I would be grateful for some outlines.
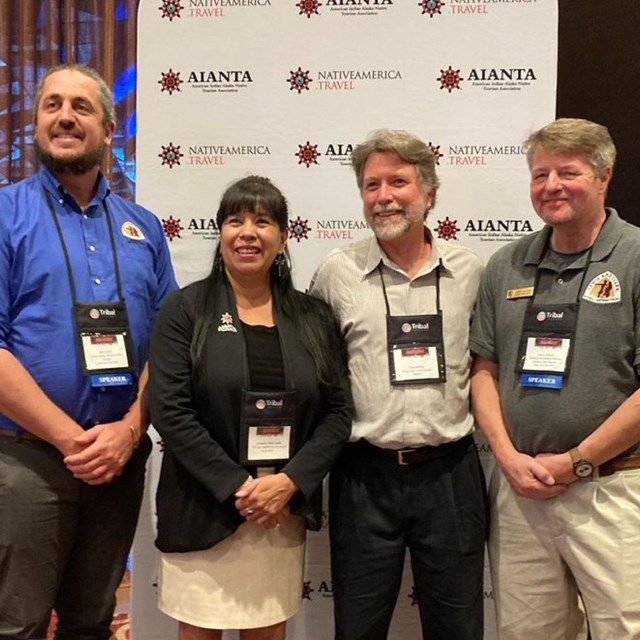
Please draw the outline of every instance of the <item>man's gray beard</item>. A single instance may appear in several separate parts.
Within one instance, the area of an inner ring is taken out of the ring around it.
[[[87,173],[101,164],[105,148],[104,144],[95,150],[74,158],[69,158],[61,159],[53,157],[50,153],[44,151],[36,141],[35,143],[37,155],[40,162],[55,174],[60,174],[69,173],[75,175],[82,175]]]

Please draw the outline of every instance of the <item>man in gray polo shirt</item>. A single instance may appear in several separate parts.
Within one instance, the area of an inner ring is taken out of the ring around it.
[[[491,258],[482,280],[471,334],[471,348],[475,356],[471,387],[477,420],[491,443],[498,464],[491,481],[492,515],[490,553],[501,640],[572,640],[578,637],[584,621],[577,594],[582,596],[592,640],[640,638],[640,466],[636,450],[640,437],[640,400],[638,370],[640,363],[640,230],[622,221],[614,210],[605,208],[605,198],[615,159],[615,147],[605,127],[585,120],[560,119],[533,133],[525,143],[531,176],[531,198],[534,209],[547,225],[542,230],[505,247]]]

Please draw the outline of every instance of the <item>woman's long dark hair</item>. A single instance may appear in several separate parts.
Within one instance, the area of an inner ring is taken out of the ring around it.
[[[319,381],[325,384],[330,384],[346,371],[346,354],[342,341],[338,339],[337,324],[329,309],[313,298],[296,294],[291,276],[289,255],[286,249],[281,261],[274,262],[271,271],[272,284],[278,295],[283,313],[289,317],[300,334],[314,361]],[[281,231],[288,233],[288,204],[283,194],[269,179],[259,176],[249,176],[235,182],[229,186],[223,195],[217,212],[216,223],[219,231],[227,217],[241,213],[265,214],[275,221]],[[218,285],[227,280],[219,242],[216,248],[211,273],[202,281],[203,285],[194,310],[194,328],[191,346],[191,357],[195,368],[200,361],[208,333],[213,325],[215,304],[214,295]]]

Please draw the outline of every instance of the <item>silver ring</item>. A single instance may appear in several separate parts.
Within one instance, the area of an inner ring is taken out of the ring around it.
[[[252,509],[247,509],[246,513],[250,516],[250,515],[254,515],[252,514],[254,513]]]

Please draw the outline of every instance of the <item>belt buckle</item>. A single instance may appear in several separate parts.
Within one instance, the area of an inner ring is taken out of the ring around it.
[[[415,449],[403,449],[397,451],[397,461],[400,466],[407,466],[411,463],[405,461],[404,459],[404,455],[415,451]]]

